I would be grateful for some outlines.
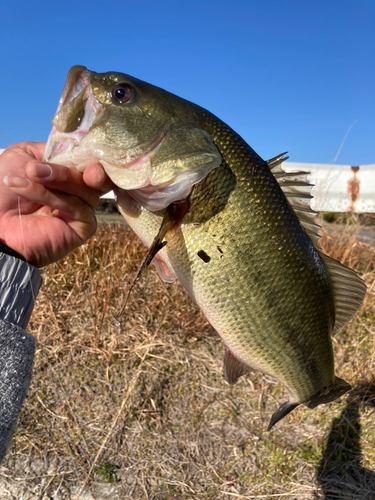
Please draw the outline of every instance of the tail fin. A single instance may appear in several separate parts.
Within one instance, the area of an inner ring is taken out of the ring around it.
[[[303,404],[312,409],[318,405],[328,403],[338,398],[350,390],[351,386],[343,380],[337,377],[335,377],[333,384],[321,390],[317,393],[308,401],[303,403]],[[272,416],[269,425],[267,429],[268,431],[279,421],[287,415],[300,404],[296,403],[291,403],[290,401],[286,401]]]
[[[270,431],[273,426],[279,421],[287,415],[300,404],[296,403],[291,403],[288,401],[281,405],[280,407],[272,416],[270,420],[269,427],[268,425],[267,431]]]
[[[304,403],[307,406],[312,409],[318,405],[328,403],[338,398],[350,390],[351,388],[350,384],[339,378],[335,377],[333,384],[328,387],[323,389],[316,394],[308,401]]]

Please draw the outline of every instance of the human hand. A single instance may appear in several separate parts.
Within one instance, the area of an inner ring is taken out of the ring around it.
[[[83,174],[78,171],[61,165],[41,162],[45,143],[24,142],[10,146],[0,156],[0,241],[23,256],[36,267],[42,267],[58,260],[83,243],[95,233],[97,225],[94,210],[98,203],[101,195],[111,190],[114,186],[99,163],[88,167]]]

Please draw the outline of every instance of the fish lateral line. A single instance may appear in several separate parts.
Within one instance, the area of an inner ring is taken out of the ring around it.
[[[163,241],[164,238],[169,230],[178,226],[181,221],[186,214],[190,206],[189,196],[181,200],[171,203],[167,208],[158,232],[146,254],[135,276],[130,285],[123,305],[119,313],[115,316],[115,320],[119,322],[125,310],[132,291],[136,283],[140,278],[143,271],[151,262],[158,252],[167,245],[167,241]]]

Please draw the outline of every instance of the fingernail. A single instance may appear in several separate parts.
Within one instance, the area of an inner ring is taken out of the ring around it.
[[[26,178],[22,177],[12,176],[5,176],[3,179],[4,184],[9,187],[21,188],[25,188],[30,186],[31,184],[30,180]]]
[[[97,166],[95,166],[97,173],[97,183],[100,184],[102,180],[102,169]]]
[[[34,163],[33,166],[33,173],[35,177],[45,178],[49,177],[52,173],[52,169],[48,164],[42,163]]]

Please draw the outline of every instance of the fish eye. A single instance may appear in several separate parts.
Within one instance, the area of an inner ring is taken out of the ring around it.
[[[120,103],[123,103],[129,101],[132,95],[132,90],[128,85],[124,84],[120,84],[115,86],[112,92],[112,97]]]

